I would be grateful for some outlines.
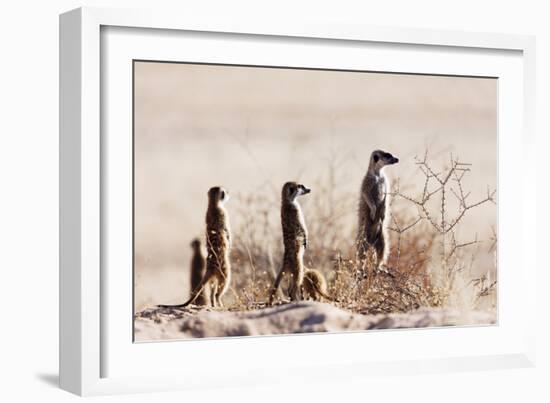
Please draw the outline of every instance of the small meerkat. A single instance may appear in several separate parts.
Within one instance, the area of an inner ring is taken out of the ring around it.
[[[311,189],[295,182],[286,182],[282,188],[281,201],[281,220],[283,236],[284,251],[282,267],[278,275],[270,292],[269,303],[271,305],[282,280],[284,276],[289,276],[290,282],[290,287],[289,292],[291,300],[295,301],[300,299],[301,289],[303,281],[304,273],[303,255],[307,247],[308,237],[307,229],[301,208],[296,197],[310,193]]]
[[[191,294],[192,296],[193,291],[198,289],[201,281],[204,276],[206,267],[206,259],[201,246],[201,241],[197,238],[195,238],[190,245],[193,251],[193,255],[191,261],[190,270],[190,274]],[[195,301],[196,305],[208,305],[207,288],[204,288],[201,293],[197,297]]]
[[[386,231],[385,227],[386,209],[389,203],[389,199],[388,192],[390,188],[389,181],[383,171],[386,166],[397,163],[399,160],[390,153],[379,150],[374,150],[371,155],[368,169],[362,183],[359,203],[358,220],[357,247],[357,255],[360,260],[366,259],[369,247],[373,247],[376,254],[375,267],[377,268],[386,263],[388,244]]]
[[[324,298],[330,301],[334,300],[328,295],[327,288],[327,284],[325,279],[323,275],[318,270],[312,269],[306,269],[304,275],[302,286],[302,292],[304,299],[311,299],[316,301],[320,301]]]
[[[208,206],[206,216],[206,244],[207,252],[205,273],[202,279],[198,285],[192,292],[191,298],[183,304],[175,305],[159,305],[162,307],[185,307],[195,302],[204,289],[208,287],[211,294],[211,302],[213,307],[219,306],[223,307],[221,299],[229,287],[231,276],[230,256],[231,238],[228,215],[224,205],[229,198],[227,191],[221,187],[211,187],[208,192]]]

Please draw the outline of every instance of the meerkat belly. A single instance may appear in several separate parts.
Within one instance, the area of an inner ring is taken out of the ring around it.
[[[299,210],[297,219],[298,221],[299,226],[304,234],[307,233],[306,225],[305,224],[305,220],[303,215],[301,212],[301,210]]]
[[[385,181],[382,177],[377,182],[375,186],[372,187],[371,192],[371,199],[375,201],[377,205],[385,198],[386,190],[386,186]]]
[[[301,243],[299,244],[294,244],[290,247],[285,250],[285,260],[291,262],[295,265],[303,259],[305,252],[305,247]]]
[[[300,263],[304,261],[303,260],[305,252],[305,247],[302,245],[300,245],[299,249],[298,247],[297,258],[297,271],[299,272],[303,271],[303,265]]]

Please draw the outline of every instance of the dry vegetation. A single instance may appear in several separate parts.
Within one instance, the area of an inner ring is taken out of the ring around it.
[[[398,180],[394,182],[391,194],[391,215],[387,219],[387,230],[391,239],[391,249],[387,266],[376,271],[370,259],[363,265],[355,259],[355,227],[349,225],[349,218],[356,215],[357,195],[341,192],[339,188],[338,160],[332,160],[326,172],[312,186],[315,192],[325,197],[313,197],[307,207],[306,217],[316,217],[308,221],[309,243],[305,258],[306,267],[316,268],[324,274],[329,285],[329,293],[334,299],[331,303],[339,307],[363,314],[406,312],[422,307],[448,307],[464,309],[494,309],[496,305],[496,260],[493,267],[482,268],[480,277],[473,276],[477,256],[482,253],[496,254],[496,231],[490,239],[482,240],[475,234],[468,234],[469,238],[459,239],[459,230],[464,218],[470,210],[495,203],[495,191],[487,190],[486,194],[476,200],[464,186],[464,178],[474,168],[451,156],[446,166],[435,167],[427,153],[421,158],[415,158],[422,181],[402,186]],[[266,192],[260,192],[243,198],[246,202],[233,208],[234,223],[239,223],[233,230],[234,240],[232,254],[233,277],[230,291],[225,295],[226,305],[232,310],[249,310],[265,307],[269,289],[281,264],[282,244],[278,221],[279,203],[266,197]],[[462,228],[461,234],[468,233],[467,228]],[[280,295],[278,303],[286,302]]]

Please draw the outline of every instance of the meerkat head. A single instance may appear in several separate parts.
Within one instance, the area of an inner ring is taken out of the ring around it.
[[[307,194],[312,190],[301,184],[294,182],[288,182],[284,184],[282,192],[282,198],[287,201],[292,202],[299,196]]]
[[[194,238],[190,244],[190,246],[194,249],[199,249],[201,245],[201,241],[197,238]]]
[[[209,189],[208,193],[209,203],[222,206],[229,200],[229,196],[227,191],[222,187],[217,186]]]
[[[399,162],[399,159],[395,157],[391,154],[387,152],[380,150],[376,150],[372,152],[370,161],[369,168],[377,172],[386,166],[394,164]]]

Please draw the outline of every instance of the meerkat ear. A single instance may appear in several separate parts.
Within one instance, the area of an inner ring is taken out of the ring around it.
[[[374,162],[377,163],[379,161],[379,157],[376,153],[373,157]]]

